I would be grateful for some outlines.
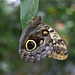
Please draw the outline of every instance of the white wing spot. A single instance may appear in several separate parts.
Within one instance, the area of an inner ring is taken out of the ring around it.
[[[49,28],[48,31],[51,31],[52,29],[53,28]]]
[[[48,25],[43,25],[46,27]]]

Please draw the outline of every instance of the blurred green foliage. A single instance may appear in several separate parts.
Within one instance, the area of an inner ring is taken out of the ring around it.
[[[16,5],[15,2],[11,3],[9,3],[5,0],[1,0],[3,1],[0,1],[0,75],[75,75],[75,45],[74,47],[75,43],[75,1],[73,0],[65,0],[67,1],[63,0],[40,0],[39,6],[39,10],[37,14],[38,15],[44,16],[46,15],[46,17],[44,17],[42,21],[50,25],[58,31],[63,37],[66,41],[68,45],[69,52],[69,56],[66,60],[62,61],[55,60],[53,59],[47,58],[43,60],[32,64],[30,63],[26,63],[20,59],[20,57],[18,53],[19,47],[19,39],[21,35],[22,31],[22,26],[20,22],[20,7],[21,6],[17,5],[18,1],[16,0],[16,1]]]

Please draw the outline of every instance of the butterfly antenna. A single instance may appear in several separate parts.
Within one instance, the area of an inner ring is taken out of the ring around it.
[[[41,19],[51,14],[50,13],[50,12],[45,15],[46,16],[41,17]]]
[[[42,17],[41,18],[41,19],[45,17],[46,17],[46,15]]]
[[[48,14],[44,15],[46,16],[41,17],[41,19],[46,17]]]
[[[23,22],[27,24],[30,24],[28,23],[22,19]]]
[[[36,15],[32,14],[31,10],[30,13],[33,17],[36,17]]]

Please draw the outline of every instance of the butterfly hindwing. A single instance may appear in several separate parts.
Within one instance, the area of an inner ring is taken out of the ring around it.
[[[39,61],[45,58],[49,55],[51,54],[51,48],[50,50],[51,45],[50,47],[49,42],[51,39],[49,35],[49,31],[44,27],[43,26],[42,22],[41,24],[40,22],[38,26],[37,24],[37,26],[33,28],[34,27],[29,27],[29,26],[25,29],[21,36],[20,43],[19,53],[21,57],[21,59],[25,61],[26,62],[34,62]]]

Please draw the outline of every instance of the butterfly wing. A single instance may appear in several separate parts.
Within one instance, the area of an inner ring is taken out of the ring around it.
[[[51,54],[47,57],[56,59],[61,60],[65,60],[68,56],[68,52],[67,45],[65,41],[63,39],[54,28],[51,27],[51,26],[44,23],[43,22],[44,27],[48,29],[50,37],[52,41],[52,44],[53,50],[51,50]],[[49,42],[49,44],[50,44],[50,43]]]
[[[36,17],[38,18],[32,20],[30,23],[30,24],[26,29],[25,27],[24,31],[21,36],[20,41],[19,48],[19,52],[21,59],[25,61],[26,62],[32,63],[38,61],[39,61],[47,57],[56,59],[61,60],[65,60],[68,56],[68,51],[67,46],[65,42],[62,38],[56,31],[57,30],[54,30],[51,26],[41,22],[41,21],[40,17]]]
[[[42,23],[39,23],[37,26],[33,27],[31,26],[33,25],[30,25],[26,28],[22,34],[20,39],[19,52],[20,55],[22,60],[24,60],[26,62],[32,63],[38,61],[39,61],[45,58],[49,55],[51,54],[51,50],[50,47],[53,47],[49,45],[49,41],[52,43],[49,33],[49,32],[44,26]]]

